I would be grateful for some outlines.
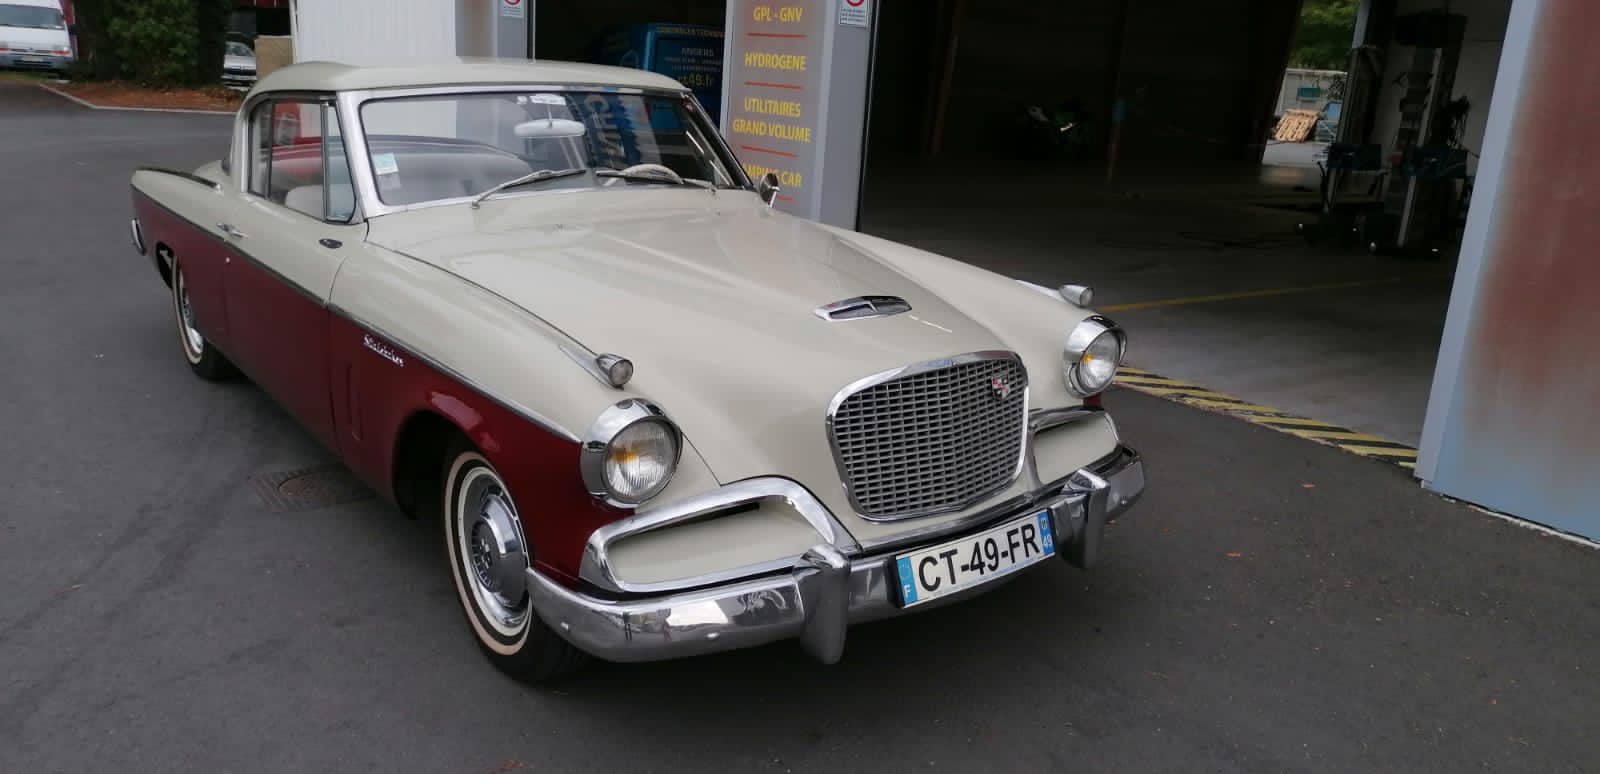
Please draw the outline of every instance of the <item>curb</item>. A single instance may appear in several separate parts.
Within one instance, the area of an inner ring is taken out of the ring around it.
[[[106,106],[97,105],[76,96],[42,83],[36,83],[38,87],[68,100],[78,105],[92,110],[134,112],[188,114],[213,115],[220,115],[231,116],[236,114],[232,111],[222,111],[197,109]]]
[[[1361,456],[1391,463],[1409,471],[1415,471],[1418,451],[1413,447],[1336,425],[1284,412],[1270,407],[1254,404],[1222,393],[1139,369],[1124,366],[1119,371],[1115,384],[1128,389],[1182,404],[1243,419],[1252,423]]]

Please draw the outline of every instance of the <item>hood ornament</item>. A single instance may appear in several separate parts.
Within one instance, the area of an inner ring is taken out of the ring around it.
[[[890,316],[911,311],[911,305],[902,298],[896,296],[872,295],[844,299],[815,308],[814,313],[820,318],[831,321],[846,321]]]

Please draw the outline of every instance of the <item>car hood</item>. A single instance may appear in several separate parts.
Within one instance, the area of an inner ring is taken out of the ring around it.
[[[571,336],[596,352],[621,354],[633,361],[637,373],[624,391],[657,401],[684,430],[689,442],[723,483],[761,475],[783,475],[801,481],[840,514],[848,513],[826,434],[824,417],[837,391],[858,379],[912,363],[1007,347],[995,334],[946,301],[879,260],[856,241],[811,222],[768,210],[748,193],[646,189],[489,200],[477,211],[464,206],[435,207],[372,219],[369,241],[426,262],[495,293]],[[830,322],[814,311],[824,304],[862,295],[894,295],[909,301],[911,312],[880,318]],[[883,526],[850,519],[858,538]]]
[[[253,57],[247,57],[235,55],[229,55],[224,58],[224,69],[254,70],[256,66],[256,59]]]

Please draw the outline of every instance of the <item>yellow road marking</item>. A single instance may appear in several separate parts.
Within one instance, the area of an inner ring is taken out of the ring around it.
[[[1365,280],[1238,292],[1181,298],[1156,300],[1098,307],[1099,311],[1117,312],[1267,297],[1334,290],[1373,287],[1421,280],[1441,278],[1447,275],[1437,274],[1426,274],[1400,277],[1392,277],[1375,280]]]
[[[1194,398],[1196,399],[1182,399],[1186,404],[1210,408],[1225,409],[1231,411],[1251,412],[1261,414],[1271,414],[1276,415],[1281,414],[1280,410],[1269,407],[1244,403]]]
[[[1348,451],[1366,456],[1409,457],[1414,458],[1418,456],[1418,451],[1413,449],[1348,445],[1341,445],[1339,447]]]
[[[1217,410],[1284,433],[1327,444],[1358,455],[1383,459],[1408,469],[1415,470],[1418,452],[1414,449],[1376,445],[1394,443],[1384,438],[1354,431],[1328,422],[1285,414],[1275,408],[1247,403],[1227,395],[1137,369],[1122,367],[1119,371],[1118,383],[1132,390],[1165,398],[1186,405]]]
[[[1388,443],[1388,439],[1362,433],[1346,430],[1309,430],[1297,428],[1285,428],[1287,432],[1304,437],[1341,441],[1356,441]]]
[[[1284,416],[1248,417],[1251,421],[1269,426],[1286,425],[1317,427],[1334,429],[1338,427],[1327,422],[1306,418],[1283,415]],[[1278,428],[1288,430],[1290,428]]]

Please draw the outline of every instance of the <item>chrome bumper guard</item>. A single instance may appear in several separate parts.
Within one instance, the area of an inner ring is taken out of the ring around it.
[[[1111,456],[1040,489],[1014,508],[960,532],[941,534],[886,551],[849,557],[826,542],[815,546],[788,567],[766,575],[669,595],[621,601],[599,599],[570,590],[531,568],[527,574],[533,606],[548,625],[580,649],[606,660],[625,662],[663,660],[755,646],[779,640],[798,638],[806,651],[824,663],[836,663],[842,655],[849,625],[909,612],[894,602],[892,560],[896,555],[983,530],[1005,520],[1046,509],[1051,513],[1058,554],[1074,565],[1087,568],[1098,560],[1104,526],[1131,506],[1143,492],[1145,480],[1141,457],[1132,450],[1121,446]],[[915,608],[919,610],[981,594],[1001,584],[987,583]]]

